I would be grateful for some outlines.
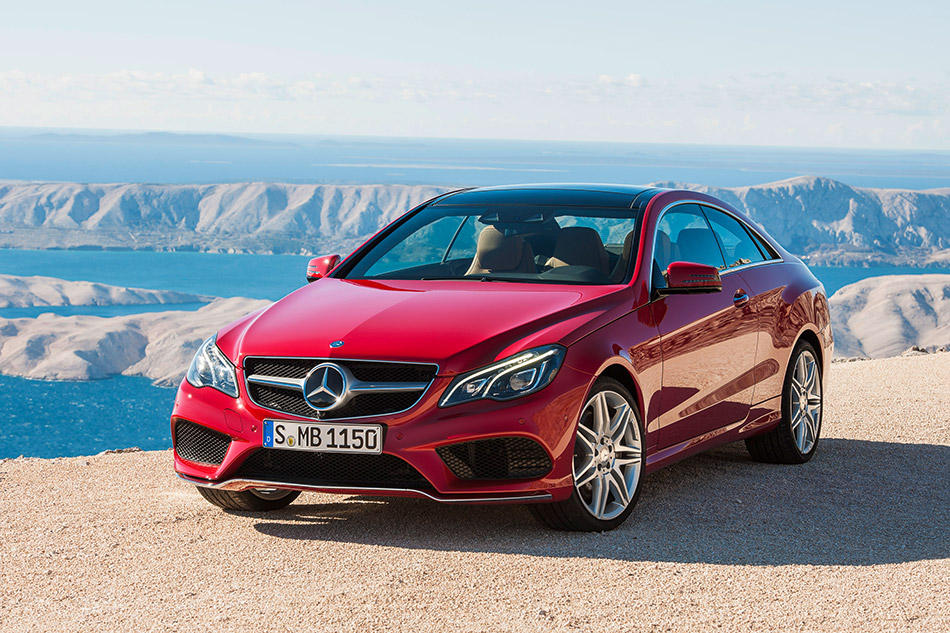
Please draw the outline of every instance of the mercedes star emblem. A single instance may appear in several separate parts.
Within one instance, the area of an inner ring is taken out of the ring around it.
[[[305,399],[310,406],[319,411],[327,411],[336,407],[343,402],[347,389],[347,381],[345,373],[338,365],[331,363],[323,363],[313,368],[306,377],[303,384],[303,394]]]

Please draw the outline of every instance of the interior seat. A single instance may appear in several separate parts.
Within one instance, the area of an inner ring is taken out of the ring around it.
[[[633,253],[636,230],[631,230],[625,237],[620,257],[614,267],[610,275],[611,281],[615,283],[622,283],[627,271],[628,265],[631,259]]]
[[[506,236],[503,232],[492,226],[487,226],[480,232],[477,245],[476,253],[466,275],[486,274],[502,272],[536,273],[532,247],[519,236]]]
[[[553,268],[576,265],[593,267],[605,276],[609,274],[609,257],[598,232],[590,227],[563,227],[558,233],[557,241],[553,255],[547,260],[546,265]]]

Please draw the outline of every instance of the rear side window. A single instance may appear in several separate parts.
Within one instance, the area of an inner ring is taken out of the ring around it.
[[[743,224],[733,217],[718,210],[708,207],[702,208],[718,240],[725,259],[726,268],[733,268],[763,261],[767,259]]]
[[[681,204],[668,209],[658,223],[655,245],[655,264],[661,271],[665,271],[671,262],[684,261],[709,265],[720,269],[724,268],[724,261],[716,238],[699,206],[692,204]]]

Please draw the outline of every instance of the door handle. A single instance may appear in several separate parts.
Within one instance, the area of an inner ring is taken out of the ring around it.
[[[733,300],[735,307],[740,307],[744,305],[749,302],[749,296],[747,292],[742,289],[740,289],[735,292]]]

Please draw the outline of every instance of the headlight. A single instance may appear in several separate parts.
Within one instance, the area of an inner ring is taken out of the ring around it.
[[[509,400],[533,393],[547,386],[554,378],[564,357],[565,348],[559,345],[549,345],[528,350],[483,368],[457,376],[449,386],[441,400],[439,406],[446,407],[480,399]]]
[[[211,387],[235,398],[239,395],[234,367],[216,345],[216,335],[205,341],[196,353],[186,374],[186,380],[195,387]]]

